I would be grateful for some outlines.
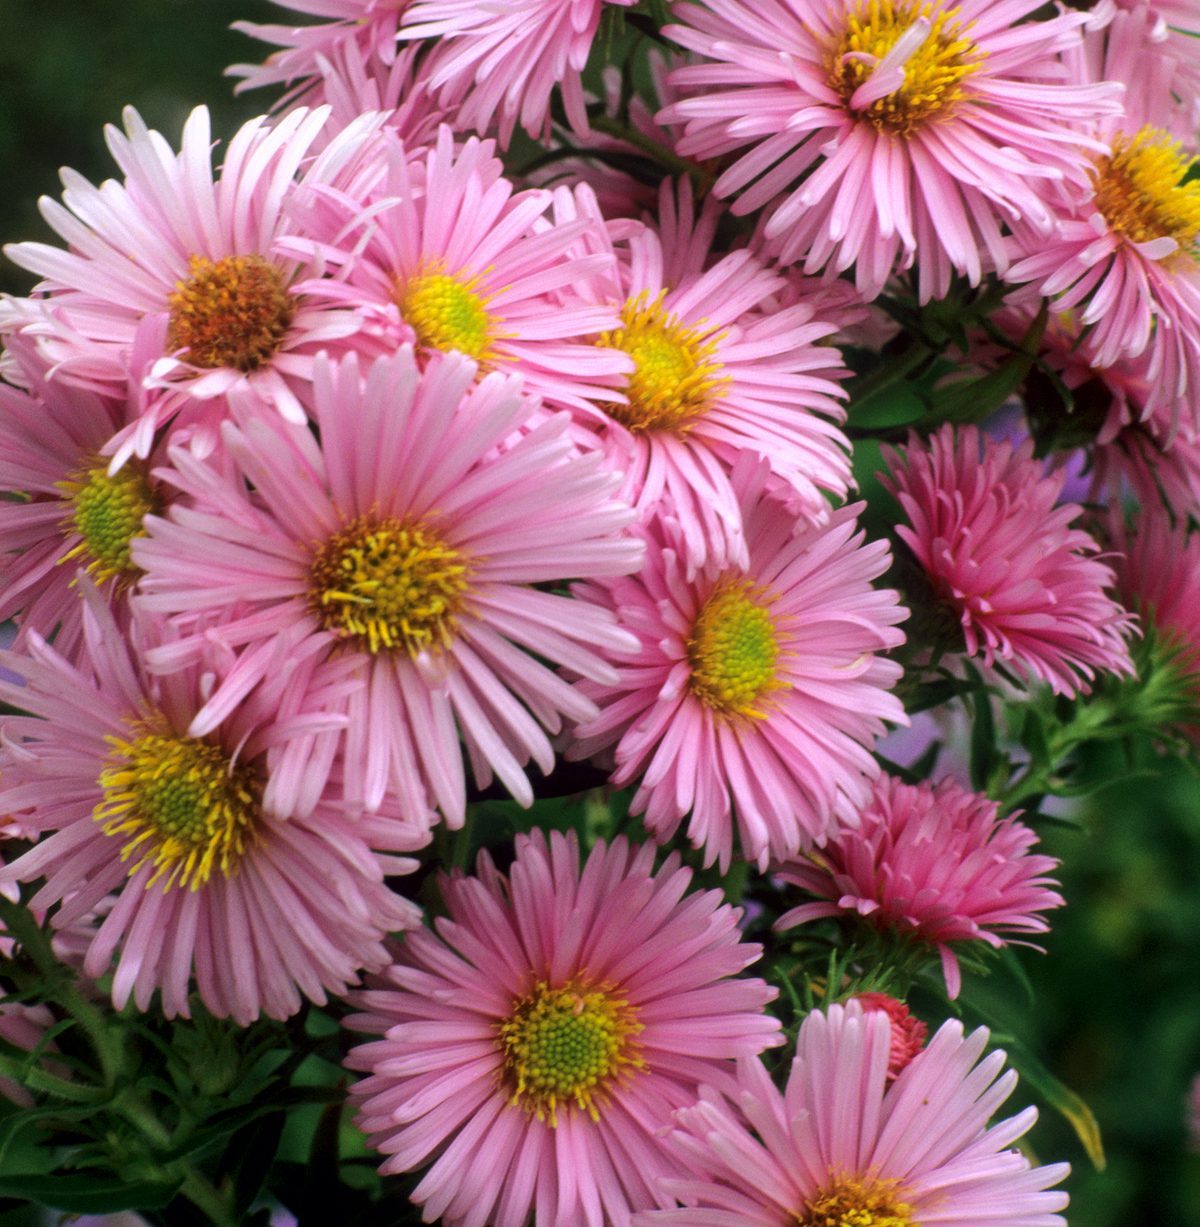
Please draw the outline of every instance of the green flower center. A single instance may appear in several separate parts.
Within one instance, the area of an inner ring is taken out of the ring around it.
[[[254,842],[260,809],[260,783],[254,770],[233,762],[220,747],[191,738],[147,732],[128,740],[110,736],[111,753],[97,780],[104,791],[92,814],[106,835],[125,839],[120,859],[131,862],[130,877],[148,863],[155,867],[146,887],[162,880],[164,892],[176,885],[199,889],[216,870],[228,878],[235,874],[244,851]]]
[[[701,608],[687,643],[687,655],[692,671],[689,684],[694,696],[720,716],[762,718],[766,715],[758,701],[768,692],[788,686],[776,676],[780,651],[776,625],[767,609],[767,598],[747,580],[719,584]]]
[[[430,272],[413,277],[399,293],[397,301],[403,318],[413,329],[422,348],[445,352],[458,351],[478,361],[488,357],[494,324],[487,308],[487,300],[477,289],[479,278],[458,278],[442,272]]]
[[[612,985],[593,986],[574,979],[558,989],[540,981],[530,994],[515,1002],[510,1017],[498,1027],[505,1073],[512,1090],[512,1104],[521,1106],[556,1128],[558,1107],[572,1103],[597,1121],[606,1088],[622,1072],[644,1068],[635,1037],[642,1029],[636,1009],[620,997]]]
[[[159,508],[144,468],[134,462],[128,463],[115,474],[107,473],[107,459],[99,459],[59,484],[71,511],[63,523],[63,530],[71,535],[78,534],[81,540],[62,557],[62,562],[72,559],[86,560],[86,570],[100,581],[115,576],[127,576],[136,571],[131,559],[130,546],[133,538],[143,536],[143,517]]]

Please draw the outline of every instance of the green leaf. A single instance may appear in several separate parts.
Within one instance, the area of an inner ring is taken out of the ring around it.
[[[933,411],[940,420],[959,422],[981,421],[1011,397],[1025,380],[1036,357],[1048,318],[1048,308],[1044,305],[1011,357],[994,370],[979,378],[958,382],[936,393]]]
[[[0,1179],[0,1197],[20,1198],[77,1214],[101,1214],[136,1208],[156,1209],[164,1207],[174,1199],[182,1182],[127,1182],[90,1175],[36,1174],[12,1174]]]

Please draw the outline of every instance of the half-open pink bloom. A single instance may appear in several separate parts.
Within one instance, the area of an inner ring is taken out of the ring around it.
[[[374,812],[391,793],[407,815],[424,814],[431,801],[454,826],[465,813],[464,749],[482,787],[495,775],[526,806],[534,797],[523,767],[532,759],[548,774],[555,760],[548,734],[596,714],[593,703],[556,674],[556,666],[610,685],[617,675],[601,653],[621,654],[635,643],[608,611],[543,587],[576,578],[625,574],[639,564],[642,543],[621,534],[633,512],[610,496],[617,479],[603,470],[598,455],[580,456],[570,441],[568,414],[549,416],[522,435],[538,404],[522,396],[519,378],[493,373],[478,381],[476,364],[458,354],[436,354],[422,372],[410,346],[362,371],[356,356],[316,363],[313,412],[321,443],[305,428],[258,415],[223,432],[233,471],[226,475],[178,448],[161,475],[195,500],[195,507],[174,506],[169,519],[147,518],[147,536],[134,543],[134,560],[144,571],[139,600],[156,612],[172,615],[184,638],[151,654],[152,667],[168,673],[218,644],[238,658],[189,726],[195,737],[215,731],[255,688],[269,680],[340,718],[344,727],[281,747],[266,801],[286,812],[308,812],[325,790],[336,752],[343,752],[346,800]]]
[[[301,994],[318,1003],[345,991],[363,969],[379,970],[388,960],[384,939],[389,931],[415,924],[418,910],[388,889],[384,874],[411,872],[416,862],[372,852],[371,844],[392,851],[415,850],[429,839],[425,826],[392,818],[386,822],[352,817],[323,802],[309,816],[268,814],[262,803],[268,772],[266,749],[314,726],[315,713],[296,710],[287,721],[249,699],[214,733],[197,739],[187,731],[214,677],[213,660],[157,680],[145,675],[138,658],[164,631],[157,623],[139,622],[126,640],[92,592],[83,616],[85,651],[77,668],[31,634],[28,656],[0,652],[3,666],[24,679],[24,686],[0,681],[0,698],[29,714],[2,718],[0,811],[13,814],[24,832],[40,839],[33,849],[0,870],[0,882],[46,880],[30,902],[34,908],[54,908],[50,922],[59,930],[79,923],[113,892],[117,898],[104,917],[94,916],[83,972],[94,979],[108,972],[115,953],[112,995],[118,1009],[131,999],[144,1011],[159,990],[164,1014],[188,1016],[192,983],[211,1013],[247,1024],[261,1013],[283,1019],[301,1008]]]
[[[1066,1194],[1051,1189],[1068,1174],[1066,1163],[1036,1167],[1013,1145],[1037,1120],[1034,1107],[990,1126],[988,1121],[1014,1090],[1018,1075],[1011,1071],[999,1076],[1006,1055],[999,1050],[983,1057],[989,1034],[983,1027],[966,1037],[958,1020],[945,1022],[929,1044],[894,1080],[888,1080],[889,1028],[886,1016],[851,1003],[809,1013],[802,1025],[786,1089],[777,1089],[758,1058],[740,1064],[738,1093],[725,1095],[706,1088],[698,1105],[678,1111],[672,1141],[696,1175],[663,1183],[687,1208],[638,1214],[633,1227],[842,1227],[883,1224],[889,1227],[1065,1227]]]
[[[858,915],[873,925],[937,947],[950,997],[957,997],[962,981],[952,943],[980,940],[998,949],[1007,943],[999,934],[1047,932],[1048,925],[1039,913],[1065,903],[1048,874],[1059,862],[1030,852],[1037,836],[1013,815],[999,821],[997,804],[949,779],[910,785],[883,774],[856,830],[844,832],[827,845],[783,866],[781,878],[821,897],[822,902],[803,904],[785,913],[776,924],[781,930],[825,916]]]
[[[1046,232],[1052,217],[1043,196],[1063,179],[1086,184],[1089,147],[1101,149],[1067,125],[1120,110],[1118,85],[1065,83],[1059,53],[1075,41],[1086,15],[1064,13],[1046,20],[1027,20],[1041,0],[962,0],[710,0],[706,6],[678,3],[673,10],[682,24],[666,27],[669,36],[704,59],[671,74],[685,98],[669,108],[664,118],[687,121],[678,152],[705,159],[737,154],[715,182],[716,194],[733,198],[733,212],[746,213],[773,205],[764,230],[784,261],[804,259],[806,272],[855,270],[857,285],[869,298],[878,295],[892,271],[916,265],[920,300],[945,296],[953,270],[977,284],[987,267],[1005,267],[1002,229],[1018,216]]]
[[[853,999],[866,1012],[881,1011],[889,1018],[891,1036],[887,1074],[890,1082],[924,1049],[928,1036],[928,1027],[923,1021],[913,1015],[904,1001],[879,992],[858,993]]]
[[[587,216],[554,225],[547,216],[553,195],[545,189],[515,191],[491,142],[470,138],[457,147],[451,129],[442,125],[433,148],[409,152],[398,138],[386,133],[370,170],[341,192],[328,188],[297,203],[305,221],[300,236],[283,244],[288,251],[338,273],[296,287],[317,301],[352,311],[362,324],[359,351],[391,355],[402,343],[414,344],[418,357],[456,351],[478,362],[482,370],[501,370],[523,376],[526,394],[541,396],[555,406],[588,407],[629,367],[629,358],[595,345],[595,338],[620,324],[616,305],[583,300],[572,288],[616,264],[611,252],[581,250],[586,234],[601,223]]]
[[[866,543],[856,524],[861,503],[835,511],[826,526],[798,525],[750,482],[742,493],[749,559],[747,568],[708,566],[689,579],[679,538],[664,524],[649,532],[646,562],[638,575],[582,587],[592,600],[609,606],[638,640],[638,653],[622,664],[616,684],[581,683],[580,689],[598,704],[601,714],[578,728],[570,756],[578,757],[614,746],[616,786],[639,783],[631,805],[658,839],[668,840],[686,818],[689,840],[725,870],[731,862],[735,826],[743,855],[760,866],[831,837],[865,805],[878,767],[869,750],[888,722],[905,723],[903,708],[889,691],[900,675],[900,666],[880,655],[905,639],[895,625],[907,616],[894,591],[871,586],[891,561],[884,542]]]
[[[1181,520],[1174,523],[1165,508],[1151,503],[1142,507],[1131,529],[1126,526],[1118,511],[1110,521],[1116,554],[1115,567],[1119,591],[1129,607],[1139,612],[1168,651],[1169,668],[1175,673],[1183,689],[1183,731],[1200,745],[1200,646],[1200,535]]]
[[[1056,505],[1065,475],[1046,471],[1033,457],[1029,439],[1015,449],[1010,442],[982,437],[973,426],[954,431],[948,423],[926,441],[911,437],[906,448],[884,451],[891,471],[880,479],[898,498],[909,523],[896,529],[923,569],[935,600],[948,609],[961,628],[968,656],[981,656],[985,666],[1004,663],[1026,679],[1046,681],[1057,694],[1086,693],[1098,672],[1133,673],[1127,641],[1135,626],[1129,614],[1105,592],[1115,582],[1111,568],[1093,556],[1100,547],[1087,532],[1070,526],[1083,512],[1077,504]]]
[[[370,1145],[389,1156],[381,1171],[393,1174],[432,1165],[412,1194],[428,1221],[455,1227],[525,1227],[531,1220],[538,1227],[628,1227],[631,1211],[672,1204],[656,1189],[657,1179],[678,1170],[659,1140],[675,1109],[695,1101],[699,1084],[732,1087],[735,1057],[750,1057],[781,1042],[778,1021],[763,1010],[776,993],[761,980],[735,977],[761,954],[759,947],[740,940],[737,911],[716,890],[686,894],[692,876],[673,854],[654,872],[654,847],[597,843],[581,870],[575,837],[537,832],[516,839],[516,859],[506,877],[482,854],[474,877],[441,879],[447,917],[405,936],[397,961],[372,988],[353,996],[363,1010],[346,1025],[383,1037],[352,1050],[346,1064],[369,1074],[349,1092]]]
[[[485,133],[496,122],[502,146],[507,147],[517,123],[534,139],[545,135],[549,125],[550,95],[560,85],[566,114],[573,127],[586,133],[587,124],[581,79],[606,4],[628,7],[637,0],[506,0],[501,4],[482,4],[475,0],[411,0],[402,17],[401,38],[439,38],[442,44],[434,50],[429,71],[431,87],[440,91],[442,101],[454,110],[458,128]]]
[[[299,393],[311,378],[313,355],[352,335],[361,326],[354,314],[310,302],[292,287],[310,268],[274,251],[286,208],[298,188],[333,179],[368,148],[380,117],[367,116],[334,139],[296,178],[328,118],[327,110],[295,111],[269,126],[264,119],[246,123],[228,144],[220,174],[213,178],[209,112],[199,107],[188,118],[178,154],[131,109],[125,112],[126,133],[107,128],[108,145],[125,178],[96,187],[71,170],[63,170],[64,204],[43,197],[42,214],[68,245],[68,250],[32,241],[4,248],[10,259],[43,278],[32,298],[9,299],[0,313],[0,329],[34,336],[41,356],[56,376],[105,394],[124,396],[135,335],[148,316],[166,320],[164,350],[146,378],[161,393],[113,443],[118,457],[148,455],[156,432],[185,404],[215,423],[224,415],[224,397],[233,390],[248,390],[292,421],[305,420]]]

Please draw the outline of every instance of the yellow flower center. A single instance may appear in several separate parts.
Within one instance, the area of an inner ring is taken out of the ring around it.
[[[686,646],[691,672],[689,683],[692,694],[717,714],[727,717],[765,718],[765,713],[758,701],[771,691],[788,687],[776,677],[776,668],[780,652],[776,626],[766,606],[770,600],[747,580],[719,584],[701,608]]]
[[[403,318],[413,329],[422,348],[445,352],[458,351],[478,361],[488,357],[493,336],[493,320],[487,308],[488,299],[478,291],[479,277],[460,278],[438,271],[430,271],[412,278],[405,286],[397,288],[397,302]]]
[[[62,522],[62,531],[70,535],[78,534],[80,541],[61,558],[60,563],[75,559],[86,560],[86,570],[101,582],[115,576],[127,577],[136,571],[131,559],[130,544],[135,537],[143,536],[143,517],[159,508],[144,468],[135,462],[126,463],[115,475],[107,472],[107,459],[100,458],[58,484],[70,509]]]
[[[202,368],[230,367],[245,372],[252,372],[270,360],[282,342],[291,323],[295,305],[279,269],[258,254],[225,257],[216,261],[195,254],[189,261],[190,278],[176,283],[176,290],[168,298],[170,313],[167,342],[169,351],[185,349],[187,362]]]
[[[504,1060],[504,1075],[512,1089],[511,1105],[519,1105],[556,1128],[558,1107],[573,1104],[597,1121],[607,1086],[616,1078],[634,1069],[645,1069],[635,1036],[643,1030],[636,1008],[621,998],[612,984],[591,985],[582,979],[572,979],[558,989],[540,981],[530,993],[515,1002],[510,1017],[499,1025],[499,1041]]]
[[[916,22],[923,21],[929,26],[925,37],[903,63],[903,83],[895,90],[854,111],[878,128],[904,136],[939,116],[945,117],[964,94],[960,83],[979,67],[984,55],[951,17],[955,10],[934,12],[934,4],[887,0],[867,0],[848,15],[846,28],[828,54],[829,83],[848,105],[857,90],[871,78],[877,66]]]
[[[425,523],[358,517],[316,549],[311,568],[311,604],[323,627],[373,653],[403,649],[414,657],[427,649],[447,646],[469,582],[468,560]]]
[[[902,1201],[898,1181],[849,1178],[842,1178],[807,1200],[797,1218],[798,1227],[915,1227],[912,1207]]]
[[[92,813],[106,835],[125,839],[120,859],[131,862],[130,877],[148,863],[155,867],[146,887],[162,880],[164,892],[176,885],[197,889],[208,882],[215,868],[228,878],[236,872],[243,853],[255,842],[261,789],[259,780],[252,768],[234,763],[220,747],[191,738],[145,731],[129,740],[108,737],[111,753],[98,778],[104,794]]]
[[[634,432],[661,430],[683,433],[723,395],[729,378],[719,375],[723,365],[715,358],[721,335],[703,323],[687,326],[663,308],[664,290],[651,300],[645,291],[627,301],[622,311],[622,329],[602,334],[596,344],[621,350],[632,358],[636,368],[628,378],[627,403],[607,405],[608,414]]]
[[[1184,250],[1194,248],[1200,235],[1200,180],[1185,181],[1197,160],[1185,157],[1180,145],[1161,129],[1145,127],[1131,139],[1120,133],[1114,137],[1111,156],[1099,160],[1093,173],[1096,207],[1112,229],[1139,244],[1164,237],[1174,238]]]

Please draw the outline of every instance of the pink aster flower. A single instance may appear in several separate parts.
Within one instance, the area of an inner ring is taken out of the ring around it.
[[[45,880],[30,902],[33,908],[54,908],[50,922],[60,930],[78,923],[112,892],[117,897],[105,916],[95,918],[82,970],[93,979],[107,973],[116,954],[111,994],[118,1009],[131,1000],[144,1011],[157,990],[166,1016],[187,1015],[192,982],[211,1013],[247,1024],[261,1013],[283,1019],[300,1008],[301,994],[318,1003],[347,990],[362,969],[377,970],[387,962],[386,933],[416,923],[416,908],[387,889],[383,874],[411,872],[416,862],[373,852],[367,839],[391,851],[417,849],[429,838],[423,825],[352,820],[331,804],[320,804],[310,816],[272,814],[263,806],[267,747],[311,728],[317,716],[300,710],[263,733],[266,713],[253,699],[246,699],[215,734],[197,739],[186,732],[214,679],[212,661],[155,680],[137,663],[141,651],[155,643],[162,629],[149,621],[136,624],[128,645],[93,592],[83,616],[86,652],[76,667],[31,634],[28,656],[0,653],[3,666],[24,678],[24,686],[0,681],[0,698],[29,714],[3,718],[0,807],[40,842],[0,872],[0,882]]]
[[[869,750],[888,722],[905,723],[902,705],[888,692],[900,675],[900,666],[880,655],[904,641],[896,626],[906,615],[894,592],[871,587],[890,562],[885,543],[865,543],[855,521],[862,504],[835,510],[826,526],[798,525],[749,482],[742,498],[749,556],[747,568],[708,566],[688,579],[682,550],[666,529],[649,535],[646,562],[638,576],[584,586],[590,599],[610,606],[638,640],[638,653],[622,665],[616,684],[581,683],[581,690],[600,706],[600,715],[578,728],[570,756],[578,757],[614,746],[616,786],[639,783],[631,807],[661,841],[670,838],[686,817],[688,839],[725,870],[731,862],[735,825],[743,855],[764,869],[770,857],[783,858],[831,836],[866,804],[878,768]]]
[[[712,250],[719,211],[712,203],[697,211],[688,181],[665,182],[660,193],[657,229],[644,228],[631,234],[616,277],[597,292],[620,295],[620,322],[597,342],[629,357],[634,369],[616,382],[622,395],[581,418],[600,434],[610,466],[625,474],[624,492],[645,520],[662,512],[676,518],[683,536],[689,573],[709,562],[745,566],[747,557],[741,513],[731,476],[740,456],[764,461],[795,513],[820,523],[830,514],[827,492],[844,499],[850,485],[849,444],[839,428],[845,416],[836,379],[845,374],[837,350],[817,344],[837,327],[818,316],[814,302],[744,249],[716,259]]]
[[[383,1036],[351,1051],[346,1064],[369,1074],[349,1092],[370,1145],[387,1155],[384,1174],[415,1170],[434,1160],[412,1195],[427,1221],[462,1227],[541,1227],[628,1227],[632,1211],[671,1204],[656,1191],[656,1180],[676,1169],[658,1137],[676,1108],[695,1101],[698,1084],[732,1085],[733,1058],[753,1055],[781,1042],[778,1022],[763,1009],[776,993],[760,980],[735,977],[760,955],[760,947],[739,940],[739,911],[724,904],[718,890],[685,894],[692,876],[673,854],[655,873],[653,847],[597,843],[581,871],[575,836],[518,835],[515,860],[507,878],[481,853],[476,876],[441,879],[447,917],[408,935],[380,987],[354,994],[364,1012],[347,1020],[350,1027]]]
[[[578,251],[581,238],[598,222],[587,216],[555,225],[547,217],[553,195],[544,189],[515,192],[495,154],[494,142],[471,138],[456,148],[452,131],[443,125],[434,148],[411,153],[388,133],[370,174],[344,192],[325,190],[305,208],[305,236],[284,245],[295,254],[337,271],[338,276],[303,283],[298,289],[333,307],[349,308],[364,326],[360,347],[391,354],[403,343],[415,344],[419,356],[456,351],[476,360],[484,370],[497,369],[523,375],[526,390],[559,405],[587,406],[589,398],[602,396],[629,361],[589,341],[619,323],[616,307],[584,301],[571,291],[614,263],[611,253]]]
[[[228,75],[241,78],[234,92],[279,85],[289,86],[285,101],[314,101],[309,95],[316,85],[323,64],[340,58],[350,48],[364,56],[378,57],[385,66],[397,60],[397,33],[400,15],[409,0],[273,0],[277,7],[332,20],[295,26],[238,21],[231,28],[278,48],[261,65],[237,64],[226,70]]]
[[[547,133],[551,93],[559,85],[567,116],[574,129],[588,131],[581,80],[605,4],[629,7],[637,0],[507,0],[502,4],[481,4],[476,0],[411,0],[402,17],[401,39],[438,38],[443,41],[433,52],[429,71],[431,87],[441,91],[442,101],[455,107],[458,127],[484,133],[497,122],[502,147],[507,147],[518,122],[535,139]]]
[[[23,637],[31,629],[54,641],[58,653],[73,661],[82,646],[82,607],[76,585],[80,568],[92,576],[123,626],[128,589],[138,574],[130,556],[130,540],[142,532],[142,516],[164,504],[162,487],[139,461],[111,474],[103,449],[141,404],[136,386],[129,400],[104,397],[61,380],[47,379],[29,338],[12,337],[8,348],[13,374],[27,390],[0,385],[0,490],[6,497],[0,503],[0,621],[17,620]],[[161,329],[142,329],[136,342],[133,369],[141,374],[147,350],[161,352]]]
[[[1195,162],[1175,137],[1174,62],[1157,53],[1145,30],[1151,19],[1148,9],[1117,14],[1109,29],[1092,32],[1086,53],[1072,59],[1079,80],[1096,80],[1100,74],[1141,84],[1130,93],[1124,115],[1098,120],[1091,128],[1107,147],[1093,158],[1086,186],[1072,193],[1051,236],[1017,225],[1010,245],[1013,262],[1006,275],[1051,299],[1054,312],[1078,310],[1080,323],[1088,328],[1089,359],[1100,369],[1147,354],[1148,395],[1143,413],[1166,413],[1173,422],[1181,418],[1189,432],[1200,430],[1200,184],[1191,177]]]
[[[1059,862],[1030,852],[1037,836],[1013,815],[999,821],[997,804],[949,779],[912,786],[883,774],[856,830],[844,832],[824,847],[782,867],[781,878],[821,897],[822,901],[801,905],[785,913],[776,924],[781,930],[825,916],[858,915],[877,928],[894,931],[937,947],[950,998],[958,996],[962,979],[952,943],[980,940],[998,949],[1008,943],[998,934],[1047,932],[1049,926],[1038,913],[1064,904],[1048,874]]]
[[[1083,511],[1077,504],[1056,505],[1065,475],[1046,472],[1033,458],[1029,439],[1014,449],[1010,442],[982,438],[973,426],[954,431],[948,423],[923,443],[913,435],[905,448],[884,453],[892,471],[881,480],[897,497],[909,522],[896,530],[923,569],[934,597],[960,625],[968,656],[981,656],[987,667],[1001,662],[1028,680],[1046,681],[1055,692],[1070,696],[1088,691],[1098,671],[1130,675],[1133,670],[1127,642],[1135,627],[1128,613],[1105,593],[1115,580],[1111,568],[1093,556],[1099,547],[1089,534],[1070,525]]]
[[[1116,513],[1110,521],[1116,554],[1115,567],[1119,592],[1130,608],[1138,611],[1167,650],[1170,669],[1180,683],[1186,712],[1182,730],[1200,745],[1200,643],[1200,535],[1183,521],[1173,524],[1166,510],[1151,503],[1143,507],[1131,530]]]
[[[221,418],[226,394],[249,390],[291,420],[305,420],[297,392],[311,377],[313,354],[356,332],[360,324],[353,314],[314,304],[294,292],[293,283],[310,270],[273,250],[288,202],[298,188],[334,177],[366,149],[379,118],[369,116],[342,134],[296,176],[326,122],[327,111],[294,111],[271,126],[258,119],[243,126],[228,145],[220,174],[214,180],[208,112],[198,107],[186,122],[178,155],[130,109],[125,113],[126,133],[107,128],[109,147],[126,179],[95,187],[73,171],[64,170],[64,204],[42,198],[43,216],[68,244],[69,251],[41,243],[20,243],[4,248],[12,261],[44,278],[32,298],[7,300],[0,329],[34,336],[42,358],[58,377],[105,394],[124,395],[136,330],[151,316],[166,319],[164,350],[146,378],[161,394],[115,443],[118,458],[147,455],[155,433],[185,402],[204,402],[210,417]]]
[[[1064,180],[1086,182],[1089,143],[1067,124],[1119,110],[1119,86],[1064,83],[1059,53],[1076,39],[1085,14],[1064,14],[1046,20],[1022,21],[1040,7],[1039,0],[965,0],[960,4],[927,0],[712,0],[706,7],[682,2],[672,10],[683,24],[666,27],[666,33],[706,61],[677,69],[672,78],[687,97],[670,108],[665,118],[687,121],[677,152],[708,159],[738,153],[714,184],[717,195],[733,197],[733,212],[746,213],[773,205],[764,230],[785,262],[804,258],[806,271],[838,273],[853,266],[860,291],[875,298],[893,271],[917,264],[920,300],[945,296],[953,270],[976,284],[989,264],[1004,268],[1002,229],[1018,216],[1047,231],[1052,219],[1043,197],[1049,186]]]
[[[936,1224],[959,1227],[1065,1227],[1066,1194],[1051,1190],[1070,1170],[1065,1163],[1036,1167],[1013,1145],[1037,1120],[1034,1107],[993,1125],[988,1122],[1015,1087],[1017,1076],[1012,1070],[998,1077],[1006,1055],[998,1050],[983,1057],[989,1034],[983,1027],[966,1037],[958,1020],[946,1021],[925,1049],[892,1081],[888,1081],[889,1029],[885,1015],[862,1012],[854,1002],[810,1013],[802,1025],[786,1088],[778,1090],[757,1058],[740,1064],[738,1092],[729,1096],[707,1088],[696,1106],[678,1111],[672,1141],[696,1175],[663,1184],[688,1208],[637,1214],[633,1227],[822,1227],[855,1224],[912,1227]]]
[[[254,688],[271,679],[343,719],[344,728],[282,748],[270,804],[307,813],[325,788],[336,747],[344,751],[347,799],[374,812],[391,792],[405,814],[423,814],[431,800],[453,826],[462,823],[465,805],[464,746],[481,787],[495,774],[524,805],[533,801],[524,766],[531,758],[548,774],[555,760],[548,733],[595,714],[595,707],[543,661],[611,685],[617,674],[600,654],[627,651],[633,642],[607,611],[540,587],[572,578],[624,574],[639,564],[641,543],[620,535],[632,512],[609,496],[615,482],[596,456],[580,456],[569,441],[569,416],[561,413],[518,435],[538,406],[521,395],[519,379],[495,373],[476,381],[477,365],[460,355],[436,355],[421,373],[410,347],[361,371],[355,354],[338,364],[317,360],[313,409],[321,444],[305,429],[260,416],[223,432],[234,471],[227,478],[177,448],[165,477],[196,500],[196,508],[174,507],[169,519],[147,519],[148,536],[135,543],[134,558],[144,571],[140,599],[148,609],[171,615],[185,637],[151,655],[153,668],[170,671],[217,643],[238,658],[189,726],[194,737],[213,732]]]

